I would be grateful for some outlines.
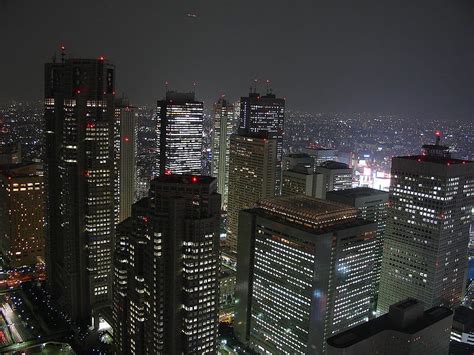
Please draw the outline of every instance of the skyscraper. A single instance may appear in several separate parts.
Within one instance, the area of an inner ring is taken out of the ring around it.
[[[307,154],[313,158],[315,167],[320,166],[325,162],[328,161],[337,161],[338,156],[338,152],[336,149],[317,147],[319,148],[306,148],[302,151],[306,154]]]
[[[118,223],[131,216],[131,207],[135,199],[136,177],[137,131],[137,117],[136,108],[130,105],[127,99],[124,98],[116,100],[115,107],[115,124],[114,128],[115,166],[116,173],[115,190],[117,221]]]
[[[40,262],[44,262],[44,247],[45,239],[44,220],[45,216],[44,205],[44,184],[43,177],[39,174],[36,163],[20,163],[16,164],[0,165],[0,239],[1,251],[6,264],[12,267],[18,267],[26,265],[33,266]]]
[[[284,170],[289,170],[298,167],[310,168],[310,169],[314,170],[314,158],[309,155],[305,153],[293,153],[291,154],[286,155],[283,157],[282,168]]]
[[[388,200],[388,193],[383,191],[362,187],[327,192],[326,197],[327,200],[345,204],[356,208],[358,212],[358,216],[363,219],[377,223],[377,245],[374,251],[377,260],[375,264],[376,274],[376,281],[373,285],[374,290],[372,304],[372,313],[376,311],[378,297],[381,267],[383,252],[383,247],[387,216]]]
[[[371,354],[399,355],[420,354],[448,354],[450,347],[450,332],[453,319],[453,311],[443,307],[434,307],[424,311],[424,304],[415,299],[406,299],[390,306],[389,313],[336,335],[328,339],[328,355],[348,355]]]
[[[155,171],[155,175],[167,174],[171,173],[176,174],[201,174],[202,163],[203,119],[203,103],[195,100],[195,93],[180,93],[172,91],[166,91],[166,99],[158,101],[157,105],[158,113],[156,130],[157,132],[157,153],[159,157]]]
[[[334,161],[326,161],[315,167],[315,172],[323,175],[324,184],[325,186],[324,197],[327,191],[335,191],[352,188],[352,170],[347,164],[341,163]]]
[[[439,135],[436,144],[424,146],[423,155],[396,157],[392,159],[391,182],[387,226],[386,231],[378,307],[381,312],[386,313],[390,305],[407,297],[415,297],[424,303],[426,307],[443,306],[450,308],[458,306],[464,294],[471,209],[474,202],[474,162],[452,159],[447,148],[439,144]]]
[[[224,98],[222,97],[214,104],[213,111],[213,125],[212,148],[212,154],[211,175],[217,178],[217,188],[222,197],[222,209],[226,211],[227,207],[228,184],[229,168],[230,136],[236,132],[236,123],[235,106]]]
[[[288,170],[284,170],[282,176],[282,196],[299,195],[304,195],[313,197],[322,198],[325,192],[324,177],[322,174],[314,173],[312,167],[308,168],[297,166]]]
[[[114,265],[114,300],[113,309],[115,350],[121,354],[200,354],[215,353],[217,344],[219,301],[219,246],[220,196],[216,191],[216,179],[206,176],[184,175],[162,175],[152,181],[149,196],[134,204],[131,217],[119,224]]]
[[[374,270],[375,257],[373,250],[376,244],[376,224],[357,218],[357,210],[352,207],[305,196],[290,196],[261,201],[257,208],[240,211],[239,227],[236,294],[236,309],[234,327],[236,337],[258,353],[322,354],[325,350],[328,337],[367,320],[370,312],[370,302],[373,290],[372,285],[376,276]]]
[[[269,90],[266,95],[262,96],[254,90],[246,97],[241,97],[240,110],[240,118],[239,129],[252,133],[258,133],[267,132],[270,139],[275,139],[277,142],[275,180],[275,194],[279,196],[281,189],[282,157],[283,151],[283,138],[285,107],[285,99],[279,98]]]
[[[92,311],[108,304],[109,299],[112,243],[114,236],[114,114],[115,90],[114,86],[115,66],[102,57],[97,59],[67,59],[45,65],[45,132],[46,136],[45,177],[47,196],[47,243],[46,254],[48,282],[53,295],[72,320],[87,323],[91,321]]]
[[[226,243],[226,248],[229,253],[235,256],[237,249],[238,221],[240,210],[253,207],[258,200],[274,196],[276,158],[277,142],[275,139],[268,139],[268,133],[262,133],[258,134],[232,135],[230,141],[229,185],[227,235]]]

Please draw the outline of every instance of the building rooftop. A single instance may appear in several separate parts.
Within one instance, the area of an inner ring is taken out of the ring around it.
[[[19,152],[21,149],[21,145],[18,143],[9,143],[11,144],[6,144],[0,145],[0,154],[10,154]]]
[[[183,92],[171,91],[167,91],[165,100],[171,101],[184,102],[190,102],[188,101],[194,102],[195,100],[195,93],[193,92]]]
[[[292,154],[288,154],[287,157],[294,158],[311,158],[311,156],[306,153],[290,153]]]
[[[304,148],[310,151],[333,151],[337,150],[332,148],[316,147],[307,147],[309,148]]]
[[[393,159],[398,159],[415,160],[419,162],[427,162],[446,165],[451,165],[470,164],[474,163],[473,161],[455,159],[447,157],[431,155],[417,155],[413,156],[404,156],[396,157]]]
[[[217,179],[211,176],[195,175],[182,175],[169,173],[171,174],[167,174],[161,175],[152,180],[153,182],[158,183],[181,184],[209,184]]]
[[[38,163],[32,162],[25,162],[21,163],[6,164],[0,165],[0,174],[10,177],[22,177],[27,176],[36,175],[38,171]]]
[[[277,214],[288,220],[310,227],[322,228],[355,220],[357,217],[357,209],[343,204],[301,195],[280,197],[260,201],[257,206],[262,209]]]
[[[453,328],[461,330],[466,333],[474,333],[474,310],[463,306],[459,306],[461,307],[456,308],[454,312],[453,321]]]
[[[319,166],[321,167],[329,169],[349,169],[349,167],[347,164],[339,162],[333,161],[325,161]]]
[[[329,191],[326,193],[331,195],[338,196],[342,196],[354,199],[364,197],[374,196],[378,196],[382,195],[384,196],[388,196],[388,192],[367,187],[357,187],[355,188],[348,189],[333,191]]]
[[[369,338],[385,330],[393,330],[407,334],[414,334],[431,325],[447,317],[451,316],[453,312],[447,308],[441,307],[435,307],[423,312],[423,308],[422,303],[414,299],[406,299],[390,307],[389,313],[372,320],[329,338],[326,342],[331,346],[337,348],[346,348]]]

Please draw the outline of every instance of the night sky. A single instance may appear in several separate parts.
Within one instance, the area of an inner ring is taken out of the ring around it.
[[[209,103],[224,93],[232,100],[246,93],[255,76],[262,82],[269,78],[276,94],[287,98],[289,107],[313,112],[330,111],[358,111],[431,115],[448,119],[456,117],[474,120],[474,0],[417,0],[413,1],[317,0],[232,0],[156,0],[152,1],[90,0],[75,1],[59,0],[0,0],[0,99],[41,99],[43,95],[43,63],[50,60],[60,43],[65,43],[69,56],[88,57],[106,56],[117,64],[118,91],[127,93],[133,103],[153,105],[164,94],[164,81],[169,80],[171,89],[192,90],[193,82],[197,82],[197,97]],[[187,13],[196,14],[198,18],[188,17]]]

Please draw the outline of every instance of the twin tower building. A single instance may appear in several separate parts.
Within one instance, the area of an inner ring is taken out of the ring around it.
[[[285,101],[269,92],[261,97],[254,89],[236,105],[222,98],[214,105],[211,174],[215,177],[203,176],[203,103],[195,100],[194,93],[167,92],[165,100],[158,101],[155,178],[151,182],[147,197],[137,200],[135,195],[136,109],[115,96],[115,66],[105,59],[66,59],[45,65],[45,126],[46,142],[45,175],[47,201],[47,278],[53,296],[73,321],[96,325],[100,316],[113,325],[114,348],[117,354],[200,354],[217,352],[220,256],[222,252],[237,262],[236,298],[234,328],[236,338],[257,353],[296,353],[321,354],[327,351],[326,338],[371,319],[376,310],[386,313],[390,305],[408,297],[417,297],[428,307],[458,305],[463,294],[467,255],[468,230],[474,193],[474,166],[472,162],[452,159],[440,143],[426,147],[424,155],[393,159],[391,195],[360,206],[340,191],[324,200],[300,195],[279,197],[282,183],[283,132]],[[227,239],[221,240],[221,213],[227,210]]]

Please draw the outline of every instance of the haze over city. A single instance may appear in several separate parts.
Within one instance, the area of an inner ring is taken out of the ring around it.
[[[472,119],[474,110],[473,90],[474,74],[473,66],[474,48],[469,44],[474,36],[474,4],[468,0],[445,1],[425,0],[404,3],[370,0],[356,1],[249,1],[212,0],[118,1],[88,0],[77,2],[54,0],[45,1],[1,0],[0,5],[0,30],[2,41],[0,100],[34,100],[42,98],[41,63],[50,59],[60,44],[65,44],[68,55],[86,57],[105,56],[113,60],[119,70],[117,77],[120,92],[124,92],[137,103],[151,105],[164,95],[165,80],[174,90],[191,91],[195,81],[197,97],[211,104],[218,94],[225,93],[230,99],[246,92],[254,78],[258,78],[263,88],[267,79],[271,80],[274,90],[287,98],[289,107],[310,112],[367,112],[398,113],[427,117]]]

